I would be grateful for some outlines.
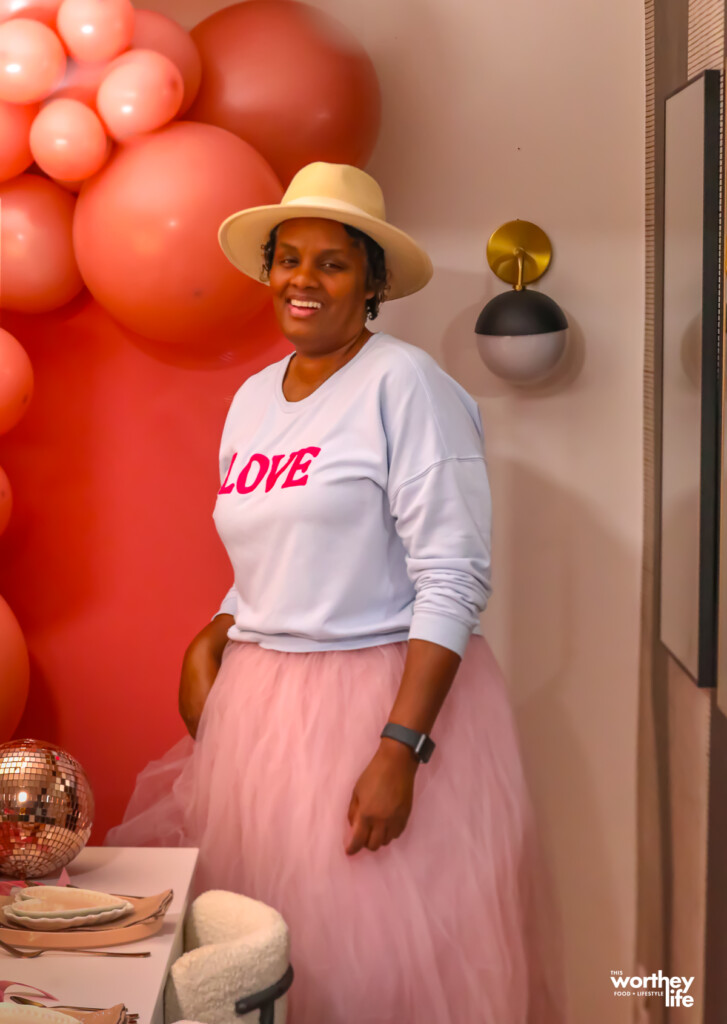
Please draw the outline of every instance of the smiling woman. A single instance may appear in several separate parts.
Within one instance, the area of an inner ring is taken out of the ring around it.
[[[270,284],[276,316],[286,337],[296,346],[296,352],[288,367],[283,384],[283,392],[289,401],[302,399],[351,359],[371,335],[371,331],[361,327],[362,311],[387,286],[382,250],[378,282],[374,280],[374,272],[361,233],[332,220],[309,218],[288,220],[274,229],[266,246],[264,269]],[[370,248],[377,245],[369,240]]]
[[[412,239],[386,221],[380,188],[366,173],[354,167],[316,163],[298,172],[281,204],[241,211],[224,223],[219,236],[226,255],[244,272],[269,284],[278,321],[295,352],[245,381],[233,399],[218,452],[221,482],[213,517],[234,569],[234,583],[216,615],[196,636],[185,653],[178,705],[191,736],[141,775],[124,822],[106,838],[112,845],[199,845],[199,886],[239,891],[278,908],[290,925],[296,980],[290,993],[295,1024],[396,1024],[435,1021],[439,1024],[565,1024],[558,967],[545,965],[558,946],[555,919],[544,910],[535,832],[507,689],[478,624],[490,587],[490,496],[479,411],[474,400],[421,349],[366,326],[383,298],[409,294],[424,286],[433,272],[429,259]]]

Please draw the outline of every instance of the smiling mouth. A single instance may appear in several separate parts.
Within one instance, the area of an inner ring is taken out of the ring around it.
[[[315,300],[310,300],[288,299],[286,303],[291,313],[295,317],[308,317],[314,314],[322,308],[322,303]]]

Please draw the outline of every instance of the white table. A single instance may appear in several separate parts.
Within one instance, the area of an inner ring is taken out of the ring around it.
[[[182,952],[182,923],[198,854],[197,849],[86,847],[67,868],[72,883],[77,886],[142,896],[155,894],[169,888],[174,889],[174,899],[166,915],[162,930],[153,937],[138,942],[110,948],[116,951],[150,951],[152,955],[146,959],[94,957],[70,952],[52,952],[31,960],[14,959],[0,951],[0,979],[24,982],[51,993],[62,1004],[108,1007],[123,1002],[130,1011],[139,1013],[139,1024],[164,1024],[163,995],[169,968]]]

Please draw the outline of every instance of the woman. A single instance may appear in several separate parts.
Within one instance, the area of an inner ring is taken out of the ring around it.
[[[563,1020],[536,930],[538,890],[531,814],[505,685],[477,621],[490,593],[490,500],[479,413],[475,402],[420,349],[365,326],[383,301],[412,293],[428,283],[432,263],[412,239],[386,222],[381,191],[371,177],[354,167],[317,163],[298,172],[279,206],[240,211],[219,229],[223,251],[241,271],[258,278],[268,281],[279,324],[296,351],[247,380],[235,395],[223,430],[215,521],[234,568],[234,584],[217,614],[192,641],[184,657],[178,704],[191,740],[142,773],[124,823],[108,836],[111,844],[184,843],[200,845],[201,886],[241,891],[279,908],[290,926],[296,978],[291,994],[292,1024],[552,1024]]]

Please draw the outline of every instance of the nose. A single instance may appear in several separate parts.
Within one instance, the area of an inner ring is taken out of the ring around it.
[[[301,258],[295,267],[289,283],[299,288],[316,287],[317,283],[317,278],[315,272],[315,266],[312,260]]]

